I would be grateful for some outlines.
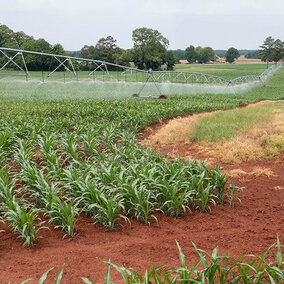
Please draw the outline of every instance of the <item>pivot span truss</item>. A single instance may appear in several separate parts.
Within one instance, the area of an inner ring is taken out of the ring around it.
[[[63,70],[68,72],[74,78],[78,80],[77,63],[85,62],[94,68],[88,72],[89,78],[93,80],[114,81],[137,82],[143,82],[140,91],[135,95],[140,96],[146,84],[152,82],[160,93],[159,83],[197,84],[198,85],[221,86],[225,86],[234,88],[234,86],[248,83],[259,82],[263,83],[272,72],[281,67],[281,65],[274,65],[258,76],[251,75],[243,76],[231,80],[227,80],[221,77],[199,72],[181,71],[146,71],[135,68],[107,62],[91,59],[38,52],[32,51],[0,47],[0,56],[6,60],[0,68],[0,72],[10,65],[19,70],[25,75],[27,80],[30,76],[29,67],[27,63],[26,57],[30,55],[37,56],[41,56],[42,58],[49,58],[51,67],[51,62],[54,62],[53,68],[48,71],[47,78],[52,77],[58,71]],[[64,83],[65,81],[65,72],[64,74]]]

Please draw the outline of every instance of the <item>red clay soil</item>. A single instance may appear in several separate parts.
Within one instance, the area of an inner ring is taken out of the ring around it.
[[[0,234],[0,283],[11,281],[18,283],[30,277],[39,278],[42,273],[52,266],[56,266],[55,270],[51,272],[46,283],[53,283],[55,276],[64,264],[63,284],[82,283],[80,277],[92,277],[99,283],[103,283],[106,270],[106,264],[102,262],[110,259],[115,264],[136,268],[142,272],[151,265],[157,265],[166,264],[170,269],[179,266],[178,250],[175,243],[176,239],[180,243],[189,265],[194,263],[198,258],[191,243],[192,241],[200,248],[210,252],[218,245],[222,254],[228,253],[233,256],[238,257],[238,251],[247,254],[252,253],[258,255],[262,254],[267,247],[276,241],[277,233],[284,244],[284,153],[276,158],[259,162],[245,163],[233,166],[226,166],[227,170],[237,168],[249,172],[257,166],[268,168],[274,172],[275,176],[245,176],[241,178],[234,177],[230,181],[246,188],[240,197],[243,203],[236,203],[235,207],[231,209],[228,205],[219,205],[210,212],[202,213],[195,211],[175,219],[157,213],[159,222],[148,226],[132,220],[132,228],[127,225],[119,226],[115,232],[107,232],[102,226],[93,224],[92,219],[84,216],[80,217],[76,226],[77,235],[72,241],[68,238],[63,239],[63,233],[52,228],[48,230],[42,230],[40,234],[42,236],[32,248],[23,247],[22,242],[10,229],[2,224],[0,228],[6,230]],[[174,151],[181,153],[188,150],[185,145]],[[113,278],[119,281],[118,275],[114,271]]]

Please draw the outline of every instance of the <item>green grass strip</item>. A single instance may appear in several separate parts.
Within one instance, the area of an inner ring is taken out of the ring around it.
[[[193,132],[189,138],[193,141],[200,141],[213,142],[231,138],[236,136],[238,131],[246,129],[253,125],[257,125],[270,120],[276,110],[284,110],[284,102],[277,102],[275,103],[268,103],[253,107],[249,107],[225,111],[221,112],[217,112],[213,114],[200,119],[196,124]]]

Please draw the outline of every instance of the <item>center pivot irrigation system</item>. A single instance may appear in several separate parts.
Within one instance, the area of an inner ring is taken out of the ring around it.
[[[133,94],[134,97],[167,98],[167,96],[163,94],[159,85],[161,83],[173,83],[199,85],[232,87],[235,93],[234,86],[249,83],[264,83],[269,76],[277,69],[281,67],[281,65],[273,65],[258,76],[252,75],[242,76],[231,80],[227,80],[217,76],[198,72],[182,71],[162,71],[142,70],[135,68],[102,61],[98,60],[67,56],[47,53],[1,47],[0,48],[0,57],[4,57],[7,61],[0,67],[0,71],[4,70],[7,66],[12,64],[14,68],[20,70],[26,78],[27,81],[31,76],[29,70],[27,60],[29,56],[41,56],[43,61],[49,59],[50,65],[46,79],[50,78],[55,75],[56,71],[64,70],[64,83],[66,70],[70,74],[72,79],[78,80],[78,73],[76,70],[77,64],[84,62],[92,68],[88,74],[89,78],[96,81],[108,81],[141,82],[142,84],[140,89],[137,93]],[[154,84],[159,94],[158,96],[140,96],[145,87],[149,83]],[[44,81],[44,73],[42,70],[42,81]]]

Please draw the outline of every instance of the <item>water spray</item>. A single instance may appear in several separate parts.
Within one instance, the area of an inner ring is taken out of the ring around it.
[[[250,75],[244,76],[229,80],[213,75],[198,72],[182,71],[162,71],[142,70],[132,67],[125,66],[93,59],[75,57],[24,50],[0,47],[0,52],[7,60],[0,69],[0,71],[4,70],[9,64],[13,64],[14,67],[24,74],[27,82],[31,75],[26,64],[25,55],[33,55],[45,57],[49,57],[57,63],[53,70],[49,70],[46,78],[44,78],[44,74],[42,70],[41,79],[44,83],[47,79],[51,79],[60,68],[64,68],[63,79],[64,83],[68,82],[66,71],[70,74],[74,81],[79,81],[74,62],[86,62],[91,63],[96,67],[88,73],[89,80],[95,82],[130,83],[142,84],[139,91],[131,95],[136,98],[150,98],[167,99],[164,90],[167,89],[169,84],[173,86],[190,86],[190,88],[184,88],[189,90],[193,87],[203,93],[216,93],[216,91],[234,93],[250,88],[259,84],[264,85],[266,80],[277,70],[282,67],[282,64],[276,64],[267,69],[259,76]],[[159,95],[141,95],[146,86],[154,86]],[[18,64],[15,60],[16,57],[20,57],[22,64]],[[110,69],[117,70],[112,72]]]

